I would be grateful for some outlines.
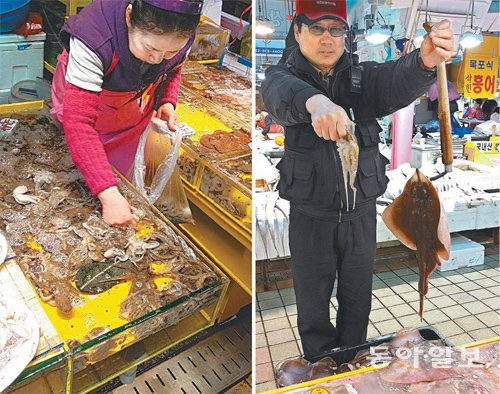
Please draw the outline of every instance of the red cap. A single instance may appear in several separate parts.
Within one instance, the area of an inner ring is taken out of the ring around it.
[[[304,14],[312,23],[324,19],[335,19],[341,21],[348,27],[347,18],[347,9],[345,0],[296,0],[296,14]]]

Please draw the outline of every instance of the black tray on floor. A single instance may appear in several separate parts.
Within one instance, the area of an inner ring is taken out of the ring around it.
[[[388,342],[394,337],[395,333],[394,333],[372,338],[361,344],[354,346],[348,346],[336,348],[311,358],[307,359],[313,363],[325,357],[331,357],[338,365],[352,361],[358,352],[362,350],[368,349],[373,346],[377,346],[383,343]],[[452,346],[454,345],[441,335],[438,330],[431,326],[426,326],[424,327],[419,327],[419,332],[422,337],[427,340],[442,340],[443,345]]]

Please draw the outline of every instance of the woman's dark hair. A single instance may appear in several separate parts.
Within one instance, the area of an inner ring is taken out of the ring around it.
[[[496,101],[494,100],[486,100],[482,105],[481,110],[485,115],[489,116],[494,113],[498,105]]]
[[[131,18],[131,22],[134,27],[159,35],[167,33],[175,33],[188,38],[194,35],[200,20],[200,15],[195,15],[179,13],[165,10],[151,5],[141,0],[131,0],[132,7]]]
[[[479,98],[478,99],[474,99],[474,102],[480,105],[483,103],[483,100]]]

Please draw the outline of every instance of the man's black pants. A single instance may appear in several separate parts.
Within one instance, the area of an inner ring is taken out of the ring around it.
[[[292,207],[290,213],[290,247],[292,262],[293,278],[298,314],[298,328],[301,338],[304,355],[309,358],[339,346],[356,345],[366,340],[371,306],[373,268],[376,246],[376,216],[375,201],[370,201],[355,211],[343,213],[341,222],[337,219],[322,219],[310,216]],[[330,302],[335,281],[338,274],[337,300],[339,305],[336,320],[336,328],[330,321]]]

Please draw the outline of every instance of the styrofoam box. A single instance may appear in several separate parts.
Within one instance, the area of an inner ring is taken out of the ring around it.
[[[500,227],[500,202],[497,200],[492,202],[481,205],[476,207],[477,214],[476,221],[476,229],[491,228]]]
[[[0,34],[0,91],[10,90],[13,85],[18,82],[24,80],[34,80],[38,77],[43,77],[43,65],[44,43],[46,37],[46,33],[40,33],[35,35],[31,35],[26,38],[15,34]]]
[[[469,209],[458,211],[446,212],[448,227],[450,232],[454,232],[476,229],[477,210],[474,208],[469,208]]]
[[[0,91],[0,105],[9,103],[9,98],[11,93],[11,89],[3,89],[1,90]]]
[[[448,261],[442,262],[442,266],[438,266],[439,271],[447,271],[457,269],[463,267],[470,267],[484,264],[484,246],[461,235],[457,234],[452,234],[451,241],[450,259]]]
[[[424,167],[427,163],[434,163],[442,156],[441,149],[440,145],[431,145],[427,144],[423,145],[415,144],[411,144],[411,163],[412,167],[416,168],[420,168]],[[463,145],[455,144],[452,147],[453,153],[458,154],[463,151]]]

